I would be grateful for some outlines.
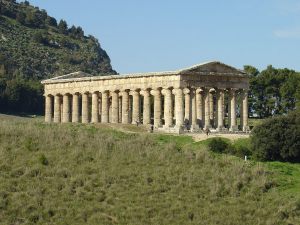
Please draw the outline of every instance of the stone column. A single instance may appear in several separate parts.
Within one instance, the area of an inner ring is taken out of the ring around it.
[[[143,124],[146,125],[150,124],[151,123],[150,119],[151,115],[151,110],[150,106],[151,108],[150,99],[150,93],[148,89],[146,89],[142,91],[144,99],[143,106]]]
[[[197,122],[200,127],[203,127],[204,122],[203,119],[204,118],[203,113],[203,98],[202,93],[203,95],[203,90],[201,88],[197,88],[199,89],[196,89],[196,102],[197,118]]]
[[[162,94],[164,95],[164,119],[165,123],[164,127],[167,128],[171,127],[173,124],[172,106],[172,93],[170,89],[167,88],[162,90]]]
[[[119,113],[118,118],[118,123],[122,123],[122,97],[121,97],[119,92],[119,96],[118,100],[119,106],[118,105],[119,111],[118,109]]]
[[[161,126],[161,116],[162,112],[161,101],[161,94],[160,90],[152,90],[151,93],[154,97],[154,127],[157,128]]]
[[[65,94],[64,96],[63,94],[63,115],[62,122],[65,123],[70,122],[70,98],[69,94]]]
[[[99,121],[99,94],[98,92],[94,92],[92,95],[92,109],[91,122],[94,123],[98,123]]]
[[[129,122],[129,95],[128,91],[125,90],[121,92],[122,98],[122,123],[124,124],[128,124]]]
[[[52,120],[52,109],[53,105],[52,107],[53,102],[52,101],[52,97],[50,95],[46,95],[48,96],[45,96],[45,122],[46,122],[50,123]]]
[[[112,100],[112,117],[111,122],[114,123],[118,123],[119,119],[119,104],[118,99],[119,101],[119,96],[117,91],[113,91],[111,92]]]
[[[85,92],[87,93],[83,93],[82,96],[82,123],[89,123],[89,93]]]
[[[183,90],[179,88],[177,89],[173,89],[173,93],[175,96],[175,110],[176,128],[181,129],[183,128],[184,124],[184,111],[183,106],[184,108],[183,95]]]
[[[103,123],[108,123],[109,121],[109,95],[108,91],[105,91],[101,93],[102,95],[102,108],[101,112],[102,110],[101,121]]]
[[[242,121],[241,119],[242,123],[242,130],[245,132],[249,131],[250,129],[248,125],[248,90],[243,90],[242,95]]]
[[[208,129],[211,129],[210,116],[210,96],[209,89],[206,88],[204,94],[204,101],[205,107],[204,112],[205,110],[204,115],[205,113],[204,124],[203,128],[204,130]]]
[[[132,117],[132,124],[140,123],[140,95],[138,91],[135,90],[131,92],[132,96],[133,96]]]
[[[61,121],[61,96],[57,94],[56,96],[55,94],[54,101],[54,122],[56,123],[60,123]]]
[[[224,90],[220,89],[218,89],[217,92],[217,130],[220,131],[224,130],[225,129],[224,126]]]
[[[183,89],[183,91],[185,99],[185,109],[184,118],[184,122],[186,126],[189,126],[191,122],[190,113],[190,90],[188,88],[184,88],[186,89]]]
[[[237,131],[238,129],[238,127],[236,121],[236,91],[235,89],[231,89],[230,92],[230,129],[228,130],[233,131]]]
[[[72,122],[77,123],[79,122],[79,95],[80,94],[77,93],[73,94],[72,99]]]
[[[197,123],[197,109],[196,94],[196,90],[194,89],[192,89],[190,93],[192,106],[191,109],[192,111],[191,116],[192,114],[191,123],[191,131],[198,131],[199,129],[199,125]]]

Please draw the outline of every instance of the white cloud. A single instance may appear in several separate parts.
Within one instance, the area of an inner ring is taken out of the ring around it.
[[[295,27],[297,28],[280,29],[274,31],[274,35],[279,38],[300,38],[300,27]]]

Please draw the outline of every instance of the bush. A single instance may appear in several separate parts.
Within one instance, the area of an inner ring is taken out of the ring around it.
[[[266,120],[260,125],[254,128],[251,139],[253,155],[256,159],[265,161],[266,160],[279,161],[300,162],[300,111],[292,112],[285,116],[280,116]]]
[[[226,142],[226,141],[221,138],[213,138],[209,141],[208,145],[209,149],[214,152],[221,153],[225,152],[229,145],[230,144]]]

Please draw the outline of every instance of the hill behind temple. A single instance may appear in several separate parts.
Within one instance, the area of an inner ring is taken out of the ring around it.
[[[42,102],[41,87],[39,80],[80,70],[95,75],[116,74],[111,65],[109,55],[102,49],[98,40],[94,37],[90,35],[86,36],[82,28],[74,26],[69,26],[65,20],[58,21],[54,18],[48,15],[46,11],[30,5],[28,1],[18,3],[13,0],[0,0],[0,102],[0,106],[8,111],[27,112],[39,112],[43,106]]]

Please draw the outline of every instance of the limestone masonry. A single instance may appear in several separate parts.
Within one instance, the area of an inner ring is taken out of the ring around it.
[[[179,133],[185,131],[196,132],[202,130],[230,131],[234,132],[239,130],[248,131],[248,100],[249,78],[245,72],[219,62],[208,62],[177,71],[104,76],[94,76],[81,72],[77,72],[42,81],[45,92],[45,122],[52,122],[113,123],[154,125],[154,129],[169,132]],[[238,126],[237,118],[240,114],[240,126]],[[229,118],[225,125],[225,116]]]

